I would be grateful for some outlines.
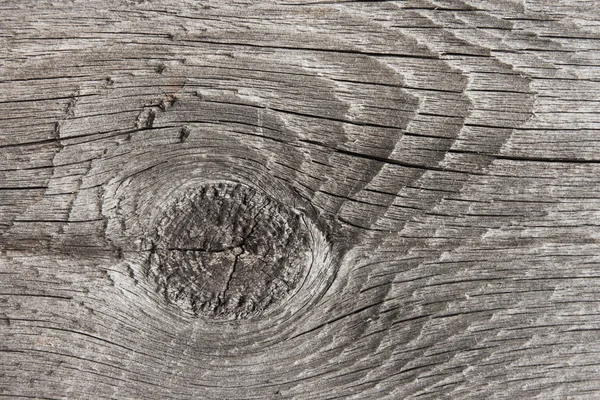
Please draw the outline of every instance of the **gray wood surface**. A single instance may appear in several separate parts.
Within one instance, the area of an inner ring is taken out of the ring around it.
[[[600,6],[596,0],[404,1],[298,1],[248,2],[229,0],[51,1],[0,1],[0,398],[47,399],[517,399],[600,398]]]

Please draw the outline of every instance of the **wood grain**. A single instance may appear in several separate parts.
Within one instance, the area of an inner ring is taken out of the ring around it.
[[[437,399],[600,398],[600,229],[600,8],[596,1],[483,0],[313,1],[49,1],[0,1],[0,398],[71,399]]]

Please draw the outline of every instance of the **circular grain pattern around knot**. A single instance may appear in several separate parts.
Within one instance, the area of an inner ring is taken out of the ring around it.
[[[241,319],[256,316],[291,294],[303,278],[311,259],[309,235],[303,216],[279,202],[244,184],[231,182],[207,183],[183,193],[164,213],[157,226],[148,263],[148,272],[156,282],[158,289],[168,301],[193,314],[222,319]]]

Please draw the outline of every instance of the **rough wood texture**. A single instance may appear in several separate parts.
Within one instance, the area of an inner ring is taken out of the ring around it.
[[[145,238],[145,242],[149,243],[148,272],[155,280],[159,291],[165,295],[166,301],[180,305],[195,315],[201,314],[229,319],[240,319],[261,313],[272,304],[288,296],[296,287],[315,258],[313,252],[321,250],[308,239],[311,235],[309,226],[302,223],[299,214],[292,214],[281,205],[245,185],[226,183],[213,183],[194,188],[167,210],[160,220],[153,237]]]
[[[19,1],[0,1],[0,398],[79,399],[379,399],[600,398],[600,5],[595,1],[442,1],[170,1]]]

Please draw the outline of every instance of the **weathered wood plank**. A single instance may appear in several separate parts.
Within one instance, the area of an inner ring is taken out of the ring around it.
[[[599,396],[598,319],[600,255],[600,9],[596,1],[275,1],[252,4],[238,1],[93,1],[41,2],[2,2],[0,17],[0,398],[184,399],[481,398],[595,398]]]

